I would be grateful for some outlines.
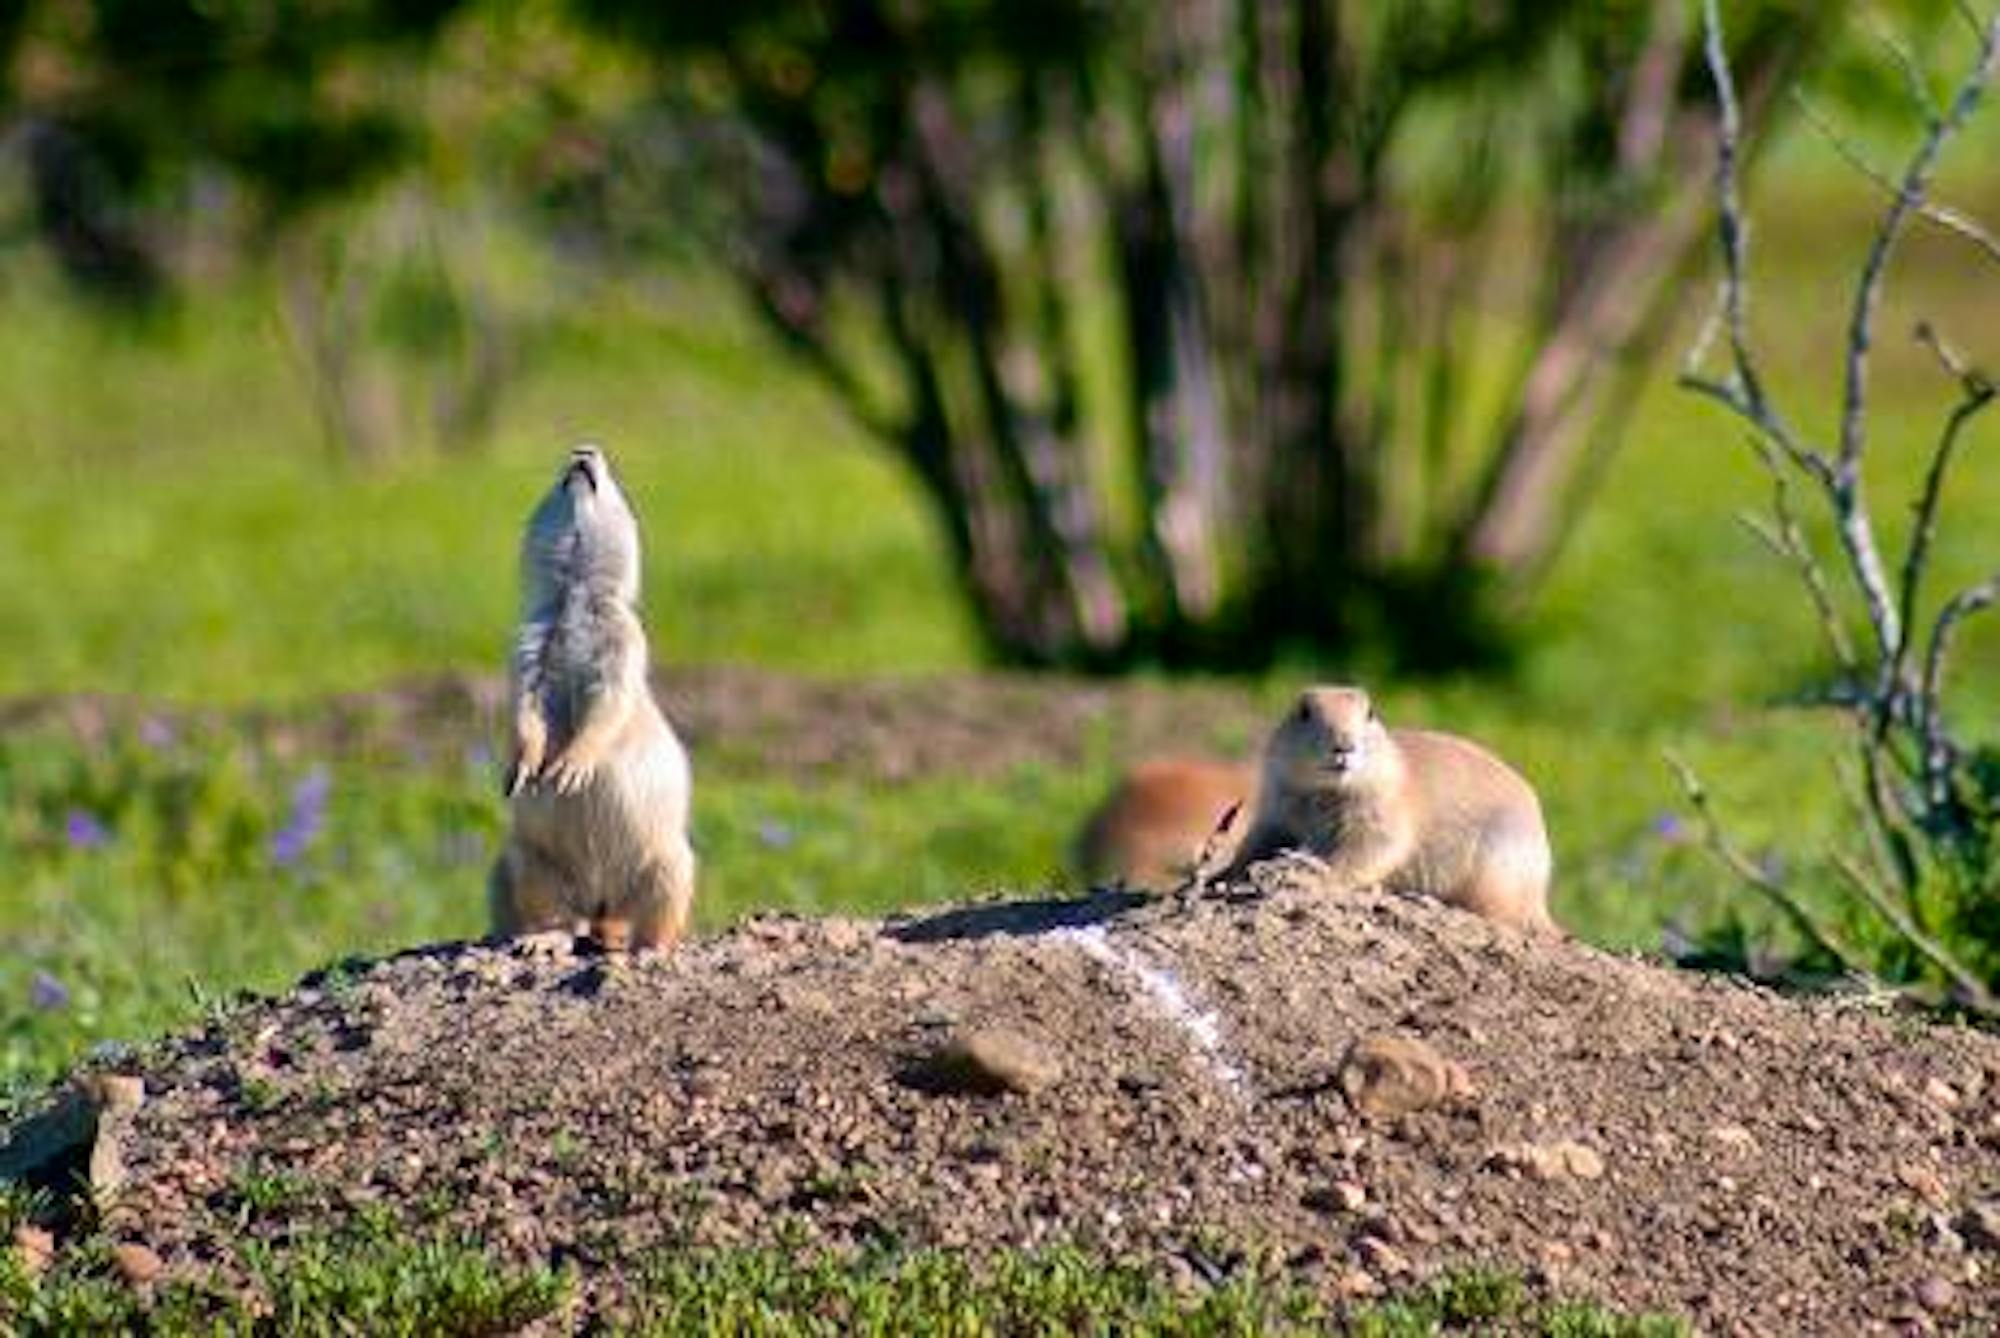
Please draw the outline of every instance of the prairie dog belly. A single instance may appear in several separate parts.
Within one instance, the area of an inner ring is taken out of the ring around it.
[[[692,776],[686,750],[658,711],[648,702],[624,739],[580,791],[566,796],[544,788],[525,791],[514,799],[514,818],[519,837],[565,869],[570,898],[577,913],[587,915],[624,904],[636,874],[663,857],[665,845],[684,846]]]

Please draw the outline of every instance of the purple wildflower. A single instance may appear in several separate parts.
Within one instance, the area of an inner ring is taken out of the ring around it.
[[[29,990],[30,1005],[38,1011],[49,1012],[58,1011],[68,1006],[71,997],[70,992],[57,978],[45,971],[38,970],[31,979]]]
[[[294,786],[287,820],[270,838],[270,856],[274,863],[288,867],[298,863],[324,828],[331,788],[330,777],[324,768],[314,767]]]
[[[112,835],[95,815],[81,808],[71,808],[65,817],[65,834],[70,848],[78,850],[88,850],[101,848],[109,844]]]
[[[1678,814],[1671,812],[1663,812],[1654,819],[1651,825],[1651,831],[1656,838],[1667,843],[1677,843],[1685,839],[1687,832],[1685,823]]]
[[[765,847],[775,850],[784,850],[789,848],[796,842],[796,833],[790,825],[772,818],[762,818],[757,821],[757,835],[759,840]]]
[[[165,751],[173,747],[177,737],[176,732],[170,721],[161,716],[148,716],[141,724],[138,731],[140,740],[145,746],[155,751]]]

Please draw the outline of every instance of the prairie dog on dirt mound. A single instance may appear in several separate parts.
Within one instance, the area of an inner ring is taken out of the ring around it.
[[[607,947],[671,948],[686,929],[694,890],[695,859],[686,834],[691,788],[689,758],[648,689],[648,644],[637,614],[641,548],[636,520],[601,450],[587,444],[574,449],[528,522],[521,552],[523,612],[510,663],[512,741],[503,787],[512,804],[509,836],[491,875],[489,892],[494,932],[506,936],[585,926]]]
[[[1083,827],[1074,845],[1074,863],[1086,879],[1096,884],[1116,883],[1153,891],[1167,891],[1183,883],[1204,853],[1226,860],[1248,823],[1257,788],[1257,771],[1251,765],[1207,759],[1167,757],[1141,761],[1128,770]]]
[[[1552,856],[1537,795],[1525,779],[1489,752],[1462,738],[1439,732],[1386,728],[1366,691],[1352,687],[1317,687],[1306,689],[1271,736],[1264,754],[1260,805],[1226,878],[1288,848],[1308,852],[1327,864],[1329,882],[1341,888],[1375,885],[1429,896],[1523,930],[1558,933],[1546,907]]]

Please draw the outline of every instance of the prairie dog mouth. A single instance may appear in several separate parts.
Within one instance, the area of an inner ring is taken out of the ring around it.
[[[573,454],[564,473],[564,482],[580,477],[594,495],[599,489],[599,482],[597,472],[597,458],[594,453],[580,451]]]

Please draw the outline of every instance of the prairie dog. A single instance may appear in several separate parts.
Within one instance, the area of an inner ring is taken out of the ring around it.
[[[1247,825],[1257,789],[1257,772],[1251,765],[1198,758],[1165,757],[1138,762],[1122,778],[1081,829],[1073,852],[1078,870],[1092,883],[1116,882],[1153,891],[1168,891],[1182,883],[1212,843],[1225,858]]]
[[[1558,933],[1546,907],[1552,859],[1537,794],[1519,774],[1479,746],[1450,734],[1385,727],[1366,691],[1352,687],[1316,687],[1305,690],[1269,739],[1264,755],[1260,804],[1227,877],[1285,849],[1299,849],[1324,860],[1336,888],[1376,885],[1432,897],[1523,930]]]
[[[694,890],[695,859],[686,834],[691,788],[689,758],[648,689],[648,644],[637,614],[641,548],[636,520],[601,450],[587,444],[574,449],[528,521],[521,552],[523,610],[510,661],[511,744],[502,789],[511,801],[510,830],[489,882],[494,933],[505,936],[585,926],[607,947],[671,948],[686,930]]]

